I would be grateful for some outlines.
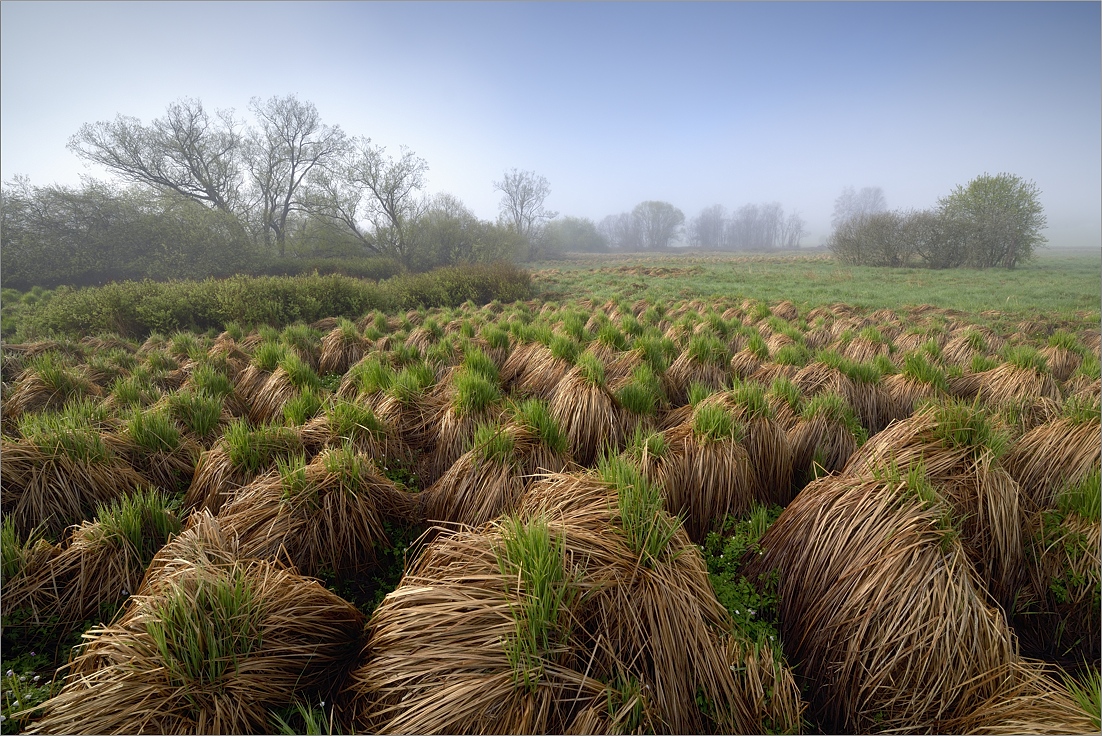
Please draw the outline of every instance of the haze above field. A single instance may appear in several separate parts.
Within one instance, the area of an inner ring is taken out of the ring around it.
[[[543,174],[551,183],[550,209],[596,221],[650,199],[670,201],[690,218],[715,202],[734,210],[745,204],[775,201],[805,217],[809,234],[802,245],[818,245],[829,233],[833,203],[843,187],[882,186],[889,208],[925,207],[982,172],[1010,172],[1037,182],[1048,218],[1051,246],[1098,248],[1102,240],[1102,58],[1099,3],[51,3],[3,2],[0,103],[0,167],[4,181],[23,173],[35,184],[77,184],[82,174],[105,177],[103,170],[88,169],[64,146],[82,124],[129,114],[148,123],[179,97],[200,98],[209,110],[231,108],[245,114],[249,98],[293,94],[316,105],[324,121],[396,150],[404,144],[429,161],[428,192],[451,192],[484,218],[496,217],[498,197],[491,184],[513,167]]]

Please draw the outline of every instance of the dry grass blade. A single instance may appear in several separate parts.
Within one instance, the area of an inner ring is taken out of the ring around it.
[[[1098,421],[1078,422],[1062,418],[1039,426],[1023,435],[1009,450],[1003,460],[1005,466],[1021,485],[1025,507],[1032,512],[1052,507],[1057,491],[1064,485],[1077,482],[1098,467],[1102,453],[1102,425]]]

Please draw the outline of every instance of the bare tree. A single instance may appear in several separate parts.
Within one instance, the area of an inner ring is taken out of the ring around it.
[[[858,191],[851,187],[845,187],[835,202],[831,225],[836,229],[845,221],[855,217],[870,215],[886,211],[887,207],[882,187],[865,187]]]
[[[703,209],[700,214],[691,220],[689,226],[689,238],[691,245],[705,249],[723,249],[726,245],[726,226],[727,220],[726,209],[719,203]]]
[[[351,181],[365,188],[368,195],[367,213],[373,225],[375,241],[380,251],[398,258],[408,265],[411,242],[407,236],[407,224],[419,216],[424,206],[416,194],[424,187],[428,163],[404,146],[400,147],[400,154],[396,159],[386,155],[385,147],[372,145],[369,139],[361,139],[356,142],[355,153],[349,173]]]
[[[797,212],[792,212],[784,221],[780,229],[780,247],[788,249],[792,249],[799,248],[800,241],[806,233],[805,229],[806,225],[805,221],[799,216]]]
[[[599,232],[603,235],[611,249],[625,251],[634,251],[642,249],[642,240],[638,223],[631,213],[624,212],[617,215],[610,215],[605,217],[598,226]]]
[[[642,246],[648,250],[658,250],[667,248],[678,235],[685,218],[681,210],[668,202],[660,201],[645,201],[636,206],[632,213],[633,217],[637,222],[642,238]]]
[[[198,100],[185,98],[170,104],[164,116],[145,127],[138,118],[120,115],[113,120],[83,125],[68,143],[68,148],[84,160],[101,165],[128,181],[172,192],[227,212],[235,212],[238,202],[240,174],[239,156],[242,139],[231,111],[218,111],[213,119]]]
[[[306,209],[299,192],[313,169],[324,167],[338,156],[346,145],[346,138],[339,126],[324,126],[314,104],[300,101],[293,94],[286,97],[272,97],[264,103],[254,97],[249,107],[257,118],[258,126],[250,130],[247,148],[247,164],[255,190],[259,218],[265,244],[271,246],[273,236],[280,255],[284,256],[288,218],[293,211]]]
[[[495,191],[501,191],[503,195],[499,205],[502,218],[527,240],[531,242],[541,222],[554,218],[558,213],[545,209],[544,203],[550,192],[550,187],[546,178],[531,171],[519,171],[515,168],[510,172],[506,172],[501,181],[493,182]]]

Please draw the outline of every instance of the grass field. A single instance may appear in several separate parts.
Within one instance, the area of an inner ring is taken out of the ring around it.
[[[826,253],[810,254],[741,255],[711,254],[576,256],[571,259],[532,265],[534,284],[551,298],[569,299],[587,297],[603,300],[612,297],[662,299],[706,298],[715,296],[756,298],[767,301],[789,300],[804,308],[840,302],[869,309],[898,308],[926,304],[971,314],[983,321],[983,312],[995,311],[1016,322],[1039,313],[1055,317],[1086,317],[1097,322],[1102,294],[1102,252],[1054,250],[1044,252],[1033,262],[1013,271],[957,269],[937,271],[927,269],[856,267],[840,265]]]
[[[58,733],[667,733],[1098,733],[1102,586],[1100,254],[1051,252],[1016,272],[841,268],[822,254],[574,257],[498,281],[517,290],[468,291],[454,274],[432,288],[391,290],[387,301],[335,300],[306,277],[285,282],[236,280],[237,298],[214,298],[227,284],[177,284],[172,309],[153,283],[82,292],[4,294],[19,342],[0,345],[2,615],[0,731]],[[18,321],[49,306],[68,329],[20,330]],[[208,293],[207,317],[196,320],[197,293]]]

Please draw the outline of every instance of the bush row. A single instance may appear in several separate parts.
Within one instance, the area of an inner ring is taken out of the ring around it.
[[[52,298],[21,312],[20,324],[12,326],[19,339],[29,339],[48,336],[75,336],[111,332],[127,338],[143,338],[155,331],[223,329],[227,323],[281,327],[299,321],[312,322],[325,317],[357,317],[375,309],[389,312],[425,307],[457,306],[467,301],[483,304],[494,300],[511,301],[528,298],[532,287],[529,273],[508,263],[453,266],[421,274],[398,275],[376,283],[339,274],[294,276],[245,276],[199,281],[130,281],[77,289],[62,286],[53,293]]]

